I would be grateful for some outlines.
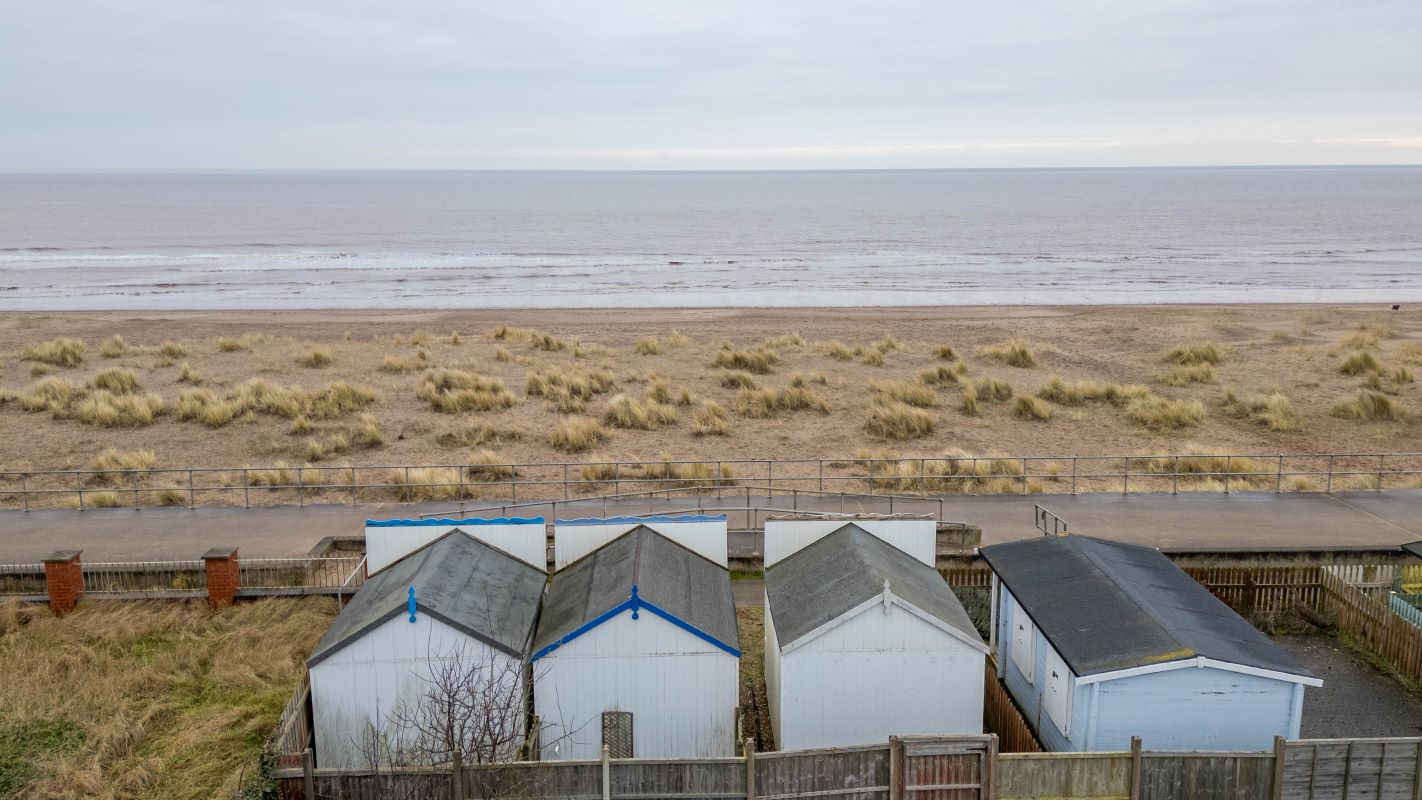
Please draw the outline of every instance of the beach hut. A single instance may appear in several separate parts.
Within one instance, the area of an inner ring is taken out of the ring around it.
[[[1055,751],[1117,751],[1129,748],[1131,736],[1140,736],[1147,750],[1270,750],[1275,736],[1299,737],[1305,687],[1322,685],[1282,650],[1154,548],[1073,535],[1043,537],[982,548],[981,552],[993,572],[994,643],[999,674],[1047,749]]]
[[[547,569],[547,534],[544,518],[405,519],[367,520],[365,524],[365,542],[368,573],[374,573],[414,551],[454,530],[488,543],[541,570]]]
[[[627,532],[638,526],[644,526],[724,567],[728,564],[727,516],[723,515],[649,515],[639,517],[633,516],[556,520],[554,527],[555,570],[560,570]]]
[[[739,698],[737,626],[727,568],[641,524],[556,572],[548,588],[534,644],[532,666],[535,712],[539,721],[544,759],[587,759],[599,757],[605,743],[615,758],[726,757],[734,755]]]
[[[936,570],[855,524],[845,524],[768,568],[765,573],[765,672],[770,716],[780,749],[799,749],[881,743],[896,734],[981,734],[987,647],[956,596]]]
[[[324,767],[370,767],[363,745],[368,730],[388,735],[393,731],[392,715],[416,710],[432,691],[432,681],[449,664],[486,665],[491,682],[485,689],[518,710],[517,724],[523,726],[528,693],[526,661],[529,655],[547,573],[487,543],[454,529],[373,573],[333,622],[308,661],[317,765]]]
[[[767,517],[764,528],[764,565],[769,567],[801,549],[851,523],[931,567],[935,567],[936,551],[937,521],[931,517],[913,516],[853,515],[786,515]]]

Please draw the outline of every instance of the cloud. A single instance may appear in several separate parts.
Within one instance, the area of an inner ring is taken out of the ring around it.
[[[1421,4],[1408,0],[1365,0],[1347,5],[1323,0],[1149,0],[1129,4],[1083,0],[1033,0],[996,4],[941,0],[722,2],[429,0],[250,0],[77,0],[10,4],[0,29],[0,168],[297,167],[344,168],[627,168],[922,167],[1171,163],[1315,163],[1415,161],[1422,130]]]

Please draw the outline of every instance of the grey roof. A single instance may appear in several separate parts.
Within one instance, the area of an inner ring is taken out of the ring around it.
[[[887,579],[892,593],[959,632],[966,640],[982,645],[982,639],[955,594],[936,570],[855,524],[847,524],[765,570],[766,594],[778,641],[784,647],[882,592]]]
[[[1415,541],[1400,545],[1400,549],[1405,553],[1422,558],[1422,541]]]
[[[526,657],[538,612],[547,574],[498,549],[455,529],[371,576],[333,622],[307,663],[314,665],[394,616],[406,613],[409,588],[415,587],[418,613],[425,613],[452,627],[520,659]]]
[[[554,574],[547,592],[533,647],[535,654],[583,630],[602,615],[628,600],[635,585],[642,599],[731,649],[738,646],[735,612],[728,570],[641,524]]]
[[[1156,549],[1074,535],[1037,538],[982,548],[979,552],[1075,674],[1083,676],[1200,657],[1304,677],[1313,677],[1290,656]]]

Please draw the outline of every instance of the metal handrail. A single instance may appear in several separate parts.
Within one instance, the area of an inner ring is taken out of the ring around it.
[[[710,491],[749,480],[762,483],[771,494],[852,483],[897,487],[918,495],[1012,491],[1018,493],[1076,493],[1104,481],[1118,486],[1122,493],[1142,490],[1179,492],[1186,481],[1228,492],[1241,485],[1283,491],[1333,491],[1340,480],[1360,479],[1366,489],[1397,488],[1399,478],[1422,486],[1422,452],[1361,452],[1357,453],[1185,454],[1137,455],[919,456],[852,458],[635,460],[571,462],[511,462],[503,464],[329,465],[246,467],[160,467],[122,470],[78,469],[0,471],[0,502],[18,497],[24,510],[45,499],[68,498],[81,510],[94,506],[99,495],[107,495],[99,505],[135,507],[183,504],[195,508],[200,498],[232,499],[240,492],[242,506],[251,507],[253,491],[295,499],[303,506],[310,497],[343,494],[355,505],[363,492],[381,492],[379,499],[421,499],[420,494],[451,494],[453,500],[488,491],[507,492],[513,504],[520,495],[546,493],[568,499],[591,488],[676,484]],[[1285,486],[1286,478],[1314,481],[1309,487]],[[430,480],[427,471],[444,472]]]

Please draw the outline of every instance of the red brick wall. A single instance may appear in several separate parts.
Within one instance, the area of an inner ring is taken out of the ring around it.
[[[73,611],[82,594],[83,588],[82,568],[79,551],[54,553],[44,561],[47,589],[51,610],[58,615],[63,615]]]
[[[240,573],[237,549],[213,549],[204,556],[208,593],[208,603],[213,608],[221,608],[231,606],[234,602],[236,593],[240,587]]]

